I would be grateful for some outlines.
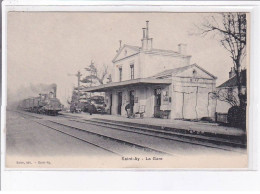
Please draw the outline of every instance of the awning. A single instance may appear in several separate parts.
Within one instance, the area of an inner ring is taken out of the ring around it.
[[[88,92],[105,92],[109,91],[113,89],[118,89],[127,87],[138,86],[143,86],[162,85],[169,85],[173,82],[172,81],[171,79],[164,79],[146,78],[141,78],[137,79],[130,80],[118,82],[112,82],[107,84],[91,87],[86,88],[81,91]]]

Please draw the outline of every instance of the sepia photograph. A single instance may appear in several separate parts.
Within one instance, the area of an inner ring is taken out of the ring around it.
[[[6,121],[4,130],[5,138],[5,168],[10,169],[158,169],[248,169],[248,127],[249,73],[250,13],[240,12],[112,12],[20,11],[8,11],[6,23],[6,60],[7,94]]]

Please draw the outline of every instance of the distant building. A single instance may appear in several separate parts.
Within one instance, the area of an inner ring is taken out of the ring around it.
[[[226,98],[228,101],[230,97],[230,101],[236,101],[237,105],[239,105],[238,91],[237,82],[237,76],[236,76],[234,68],[232,67],[229,73],[229,79],[217,87],[217,91],[222,94],[222,96],[226,97]],[[226,101],[221,100],[217,100],[217,105],[216,112],[223,113],[227,113],[229,109],[232,105]],[[242,90],[242,94],[246,94],[246,69],[243,69],[241,72],[241,80]]]
[[[130,103],[132,112],[138,112],[141,106],[145,108],[145,117],[157,117],[159,113],[164,112],[168,114],[171,119],[198,119],[204,117],[214,117],[215,111],[215,101],[209,98],[209,94],[215,91],[216,81],[216,77],[202,68],[195,64],[190,64],[191,56],[186,53],[186,44],[178,44],[179,48],[178,52],[170,50],[155,49],[152,44],[153,39],[149,37],[149,23],[147,20],[146,28],[143,28],[143,37],[141,41],[142,47],[127,45],[120,46],[113,60],[113,69],[112,78],[113,82],[106,84],[86,89],[86,91],[93,92],[106,92],[106,103],[112,115],[122,115],[126,117],[125,106]]]

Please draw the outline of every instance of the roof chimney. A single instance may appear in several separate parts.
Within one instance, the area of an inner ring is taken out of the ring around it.
[[[187,53],[187,45],[185,44],[180,43],[179,45],[178,43],[179,51],[177,51],[181,54],[186,55]]]
[[[118,53],[121,48],[122,44],[122,40],[119,40],[119,49],[115,51]]]
[[[145,37],[145,29],[147,28],[142,28],[143,32],[143,40]]]
[[[229,73],[229,78],[231,78],[235,75],[235,71],[233,67],[231,67],[231,69]]]
[[[142,41],[142,50],[151,50],[152,48],[152,38],[149,38],[149,21],[146,21],[146,28],[142,28],[143,30],[143,37],[141,41]]]
[[[148,40],[149,36],[149,21],[146,21],[146,37]]]

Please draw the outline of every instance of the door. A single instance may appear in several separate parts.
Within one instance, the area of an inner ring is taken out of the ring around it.
[[[161,88],[158,88],[154,90],[155,101],[154,104],[155,105],[154,108],[154,117],[159,117],[161,102]]]
[[[118,95],[118,115],[121,115],[122,99],[122,92],[119,92]]]
[[[109,113],[111,116],[112,112],[112,94],[110,94],[110,106]]]
[[[134,90],[132,90],[129,92],[130,100],[130,111],[131,115],[134,111],[133,112],[134,108],[134,96],[135,98],[134,94]]]

